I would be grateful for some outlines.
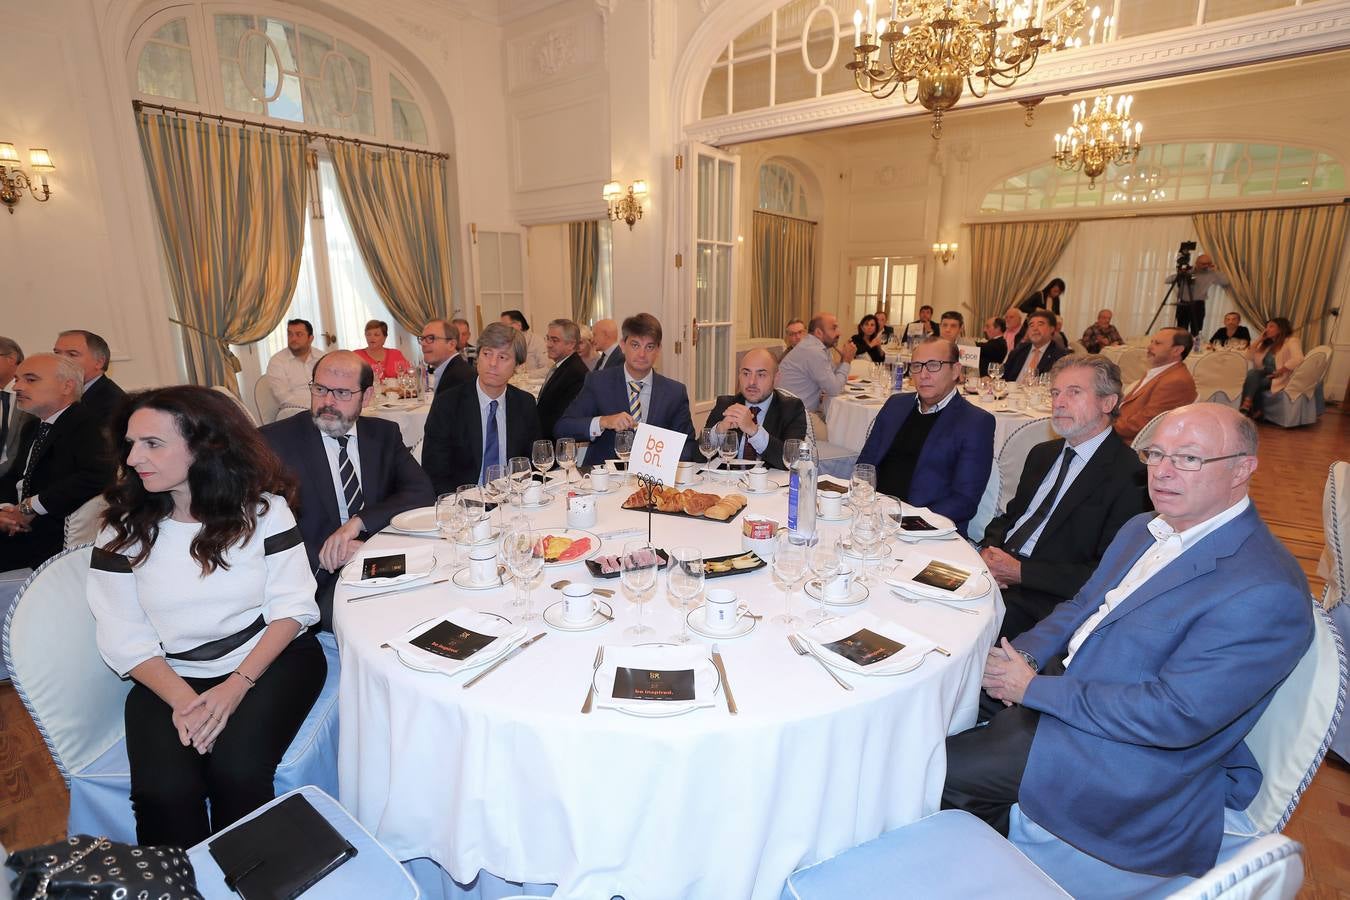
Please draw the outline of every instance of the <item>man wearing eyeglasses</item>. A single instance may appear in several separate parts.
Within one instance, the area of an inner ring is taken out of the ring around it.
[[[453,386],[473,381],[475,368],[458,352],[460,333],[458,327],[442,319],[433,319],[425,324],[418,339],[424,362],[427,366],[435,396]]]
[[[917,392],[897,394],[885,403],[857,460],[876,467],[878,490],[952,519],[963,534],[977,509],[992,467],[995,424],[993,416],[967,402],[956,388],[961,372],[956,344],[931,336],[916,347],[908,370]]]
[[[1298,564],[1262,522],[1246,493],[1257,464],[1257,430],[1234,409],[1202,402],[1171,411],[1143,437],[1150,495],[1158,514],[1142,513],[1124,525],[1084,588],[1031,630],[990,650],[985,665],[981,711],[988,724],[949,737],[943,807],[965,808],[999,828],[1071,896],[1139,896],[1156,891],[1167,877],[1201,874],[1254,830],[1246,813],[1263,776],[1244,740],[1311,643],[1314,626],[1307,582]]]
[[[358,553],[366,537],[383,529],[400,512],[433,504],[435,499],[430,480],[405,447],[399,427],[393,422],[359,414],[375,393],[373,369],[351,351],[333,351],[317,362],[308,390],[311,396],[310,415],[296,415],[262,427],[260,433],[299,481],[298,523],[318,586],[315,596],[321,611],[320,628],[331,631],[333,594],[338,571]]]

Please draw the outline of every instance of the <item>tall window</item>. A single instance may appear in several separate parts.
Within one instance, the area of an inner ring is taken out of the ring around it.
[[[891,257],[852,259],[854,290],[853,320],[847,333],[852,333],[851,327],[864,316],[879,309],[887,309],[890,325],[901,325],[917,318],[919,263],[915,258]],[[846,330],[841,323],[841,332]]]
[[[772,161],[762,164],[759,171],[759,189],[758,210],[809,219],[809,209],[805,185],[794,169],[790,166],[781,162]]]

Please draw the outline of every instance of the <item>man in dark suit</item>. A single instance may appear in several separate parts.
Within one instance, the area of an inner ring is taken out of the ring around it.
[[[576,352],[580,338],[580,327],[573,321],[566,319],[555,319],[548,324],[545,341],[547,354],[553,363],[540,390],[537,406],[540,421],[541,437],[553,439],[557,421],[580,391],[587,375],[591,371],[582,357]]]
[[[981,555],[1003,592],[1006,611],[1000,635],[1014,638],[1048,616],[1056,605],[1073,597],[1092,574],[1122,524],[1147,508],[1144,464],[1112,428],[1112,420],[1119,411],[1122,389],[1119,367],[1101,356],[1071,355],[1060,360],[1052,370],[1053,426],[1062,437],[1036,445],[1028,454],[1016,493],[1005,512],[987,525]]]
[[[398,426],[392,422],[359,414],[374,394],[372,367],[350,351],[333,351],[321,358],[313,371],[310,415],[295,415],[261,427],[260,433],[298,480],[300,488],[297,520],[318,585],[316,599],[321,610],[320,628],[331,631],[333,594],[338,571],[357,554],[366,539],[387,526],[391,518],[399,513],[435,503],[430,481],[406,449]]]
[[[497,321],[487,326],[480,335],[476,362],[478,378],[437,394],[427,418],[423,449],[423,464],[437,494],[448,493],[465,484],[481,484],[489,465],[506,465],[511,457],[531,457],[533,442],[542,436],[534,397],[508,383],[518,367],[526,360],[526,342],[522,333]]]
[[[1009,348],[1005,336],[1006,323],[1002,317],[992,317],[987,319],[983,328],[985,340],[980,346],[980,360],[979,373],[981,377],[988,375],[990,364],[1003,364]]]
[[[15,395],[20,407],[31,416],[24,425],[14,464],[0,480],[0,571],[40,565],[63,548],[65,518],[105,489],[114,477],[114,466],[102,435],[103,421],[78,401],[84,380],[80,367],[66,357],[43,353],[28,357],[18,370]]]
[[[595,371],[622,366],[624,359],[624,355],[617,324],[611,319],[603,319],[595,322],[592,328],[594,346],[600,357],[592,370]]]
[[[23,424],[29,418],[28,414],[19,409],[13,390],[16,372],[24,360],[23,350],[15,341],[7,337],[0,336],[0,478],[8,471],[17,452]]]
[[[459,352],[460,328],[442,319],[432,319],[425,324],[418,339],[424,362],[429,369],[436,397],[452,387],[472,381],[474,377],[474,368]]]
[[[1030,314],[1026,326],[1026,341],[1018,345],[1005,359],[1003,379],[1010,382],[1024,380],[1033,372],[1038,375],[1047,374],[1058,359],[1067,354],[1067,350],[1053,340],[1058,326],[1054,314],[1044,310],[1039,310]]]
[[[588,376],[581,391],[556,425],[556,436],[591,442],[584,460],[589,466],[615,458],[614,437],[616,431],[634,429],[642,422],[679,432],[687,436],[681,459],[692,460],[697,453],[697,437],[694,433],[686,387],[681,383],[656,373],[653,368],[660,354],[662,331],[660,322],[651,314],[641,313],[624,320],[622,329],[624,362],[622,366],[595,371]]]
[[[85,330],[68,330],[60,333],[52,352],[70,359],[80,367],[84,378],[84,383],[80,401],[89,412],[99,419],[101,425],[107,425],[126,392],[107,375],[110,359],[110,348],[106,341],[98,334]]]
[[[769,349],[760,348],[746,352],[742,358],[738,376],[739,394],[719,397],[706,422],[706,427],[713,427],[722,433],[733,427],[742,435],[737,457],[747,459],[762,459],[770,468],[787,469],[783,455],[783,444],[785,440],[805,438],[807,433],[807,414],[802,400],[773,389],[778,365]]]
[[[965,401],[956,386],[961,371],[957,346],[949,341],[930,337],[916,348],[908,368],[917,392],[898,394],[889,399],[879,413],[857,462],[875,466],[878,490],[952,519],[963,534],[977,509],[993,466],[994,416]]]
[[[933,321],[933,307],[929,305],[924,305],[919,308],[918,315],[918,320],[909,323],[906,329],[906,338],[917,333],[921,337],[933,336],[938,337],[940,332],[938,323]]]

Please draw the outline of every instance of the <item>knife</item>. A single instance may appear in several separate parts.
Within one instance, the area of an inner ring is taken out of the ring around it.
[[[445,583],[451,579],[443,578],[430,582],[414,583],[410,583],[400,587],[376,593],[351,597],[347,599],[347,603],[361,602],[367,600],[390,595],[416,589]]]
[[[714,644],[712,651],[711,658],[718,672],[727,704],[729,713],[734,716],[739,712],[732,693],[718,645]]]
[[[541,632],[527,640],[475,676],[464,683],[462,687],[466,689],[472,686],[510,659],[518,655],[535,642],[546,636],[547,632]]]

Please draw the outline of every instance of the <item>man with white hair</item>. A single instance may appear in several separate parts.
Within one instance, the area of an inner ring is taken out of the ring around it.
[[[27,357],[17,372],[15,395],[19,408],[32,416],[24,425],[13,465],[0,480],[0,571],[38,566],[63,548],[65,517],[109,486],[115,471],[101,434],[102,420],[79,402],[85,379],[80,366],[68,358],[44,352]]]

